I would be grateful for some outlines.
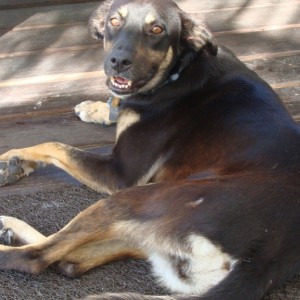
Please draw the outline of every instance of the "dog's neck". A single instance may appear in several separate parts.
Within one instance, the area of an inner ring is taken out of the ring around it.
[[[191,64],[194,59],[196,55],[194,51],[189,51],[182,54],[178,61],[172,69],[171,69],[169,77],[160,85],[156,88],[151,90],[149,93],[153,94],[154,93],[159,89],[164,86],[174,82],[178,80],[182,72]]]

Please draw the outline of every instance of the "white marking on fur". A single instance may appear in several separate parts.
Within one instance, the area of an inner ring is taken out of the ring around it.
[[[146,16],[145,21],[145,23],[148,24],[152,24],[156,19],[156,17],[151,13],[150,13]]]
[[[158,252],[152,252],[149,256],[149,261],[151,262],[154,275],[156,276],[158,280],[163,286],[167,286],[172,292],[179,293],[183,293],[187,294],[190,293],[190,288],[184,283],[183,283],[181,278],[179,278],[177,273],[174,269],[174,265],[173,265],[171,260],[168,256]]]
[[[186,203],[187,208],[188,207],[192,207],[193,208],[203,203],[204,202],[204,198],[199,198],[198,200],[191,202]]]
[[[162,80],[165,75],[166,71],[166,70],[170,65],[173,59],[173,51],[172,47],[169,47],[168,51],[166,55],[166,56],[162,62],[156,75],[143,87],[138,91],[141,92],[146,92],[156,87]]]
[[[167,253],[160,251],[158,252],[154,251],[150,252],[149,257],[153,267],[153,271],[163,285],[168,287],[173,292],[178,293],[202,295],[225,279],[232,269],[237,261],[224,252],[218,247],[214,245],[211,241],[206,238],[199,235],[191,235],[188,239],[188,243],[191,247],[191,253],[185,253],[176,257],[174,262],[174,257]],[[180,263],[176,265],[176,261],[184,261],[184,270],[180,269]],[[184,273],[184,277],[180,276],[181,272]]]
[[[22,242],[24,244],[30,244],[42,242],[46,237],[40,233],[35,229],[28,224],[23,221],[16,218],[6,216],[2,216],[1,215],[0,220],[1,221],[3,226],[0,232],[2,234],[7,230],[11,229],[13,233],[13,238],[18,240]]]
[[[137,113],[131,110],[127,109],[124,109],[120,114],[118,118],[116,133],[116,139],[117,141],[121,134],[131,126],[136,123],[140,121],[140,115]]]
[[[166,160],[166,158],[165,156],[161,156],[160,158],[155,161],[155,162],[147,172],[147,173],[143,175],[144,176],[140,178],[137,183],[138,186],[147,184],[151,179],[159,170],[162,167]]]
[[[120,11],[118,11],[121,16],[121,17],[126,18],[128,14],[128,8],[126,6],[122,6],[119,10]]]
[[[147,253],[153,268],[153,272],[161,283],[175,293],[193,294],[202,295],[225,279],[232,270],[237,262],[237,260],[221,250],[221,248],[214,244],[208,239],[200,235],[193,234],[187,237],[186,242],[180,242],[175,239],[170,239],[168,235],[161,233],[159,229],[161,225],[158,221],[150,221],[143,223],[135,221],[123,221],[116,224],[114,230],[118,232],[121,238],[129,242],[133,243]]]

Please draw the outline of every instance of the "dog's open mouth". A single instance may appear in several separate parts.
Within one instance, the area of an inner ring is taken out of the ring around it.
[[[133,88],[133,81],[127,79],[122,77],[111,77],[110,79],[112,87],[120,92],[125,93],[131,92]]]

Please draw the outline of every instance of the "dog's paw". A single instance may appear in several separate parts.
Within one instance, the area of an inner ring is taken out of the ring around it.
[[[15,182],[25,175],[25,172],[23,168],[20,163],[20,160],[16,157],[14,157],[7,161],[4,161],[0,160],[0,186],[6,185],[7,184],[11,184]]]
[[[71,278],[76,278],[80,276],[83,272],[80,272],[79,265],[80,264],[69,262],[61,261],[55,266],[58,271],[65,276]]]
[[[0,243],[9,245],[18,246],[30,244],[40,243],[46,239],[46,237],[27,223],[19,219],[13,217],[5,216],[0,216]]]
[[[75,108],[75,112],[76,114],[82,121],[92,123],[96,123],[104,125],[110,125],[114,123],[115,122],[110,121],[109,118],[109,107],[107,103],[104,103],[100,101],[85,101],[78,104]]]
[[[8,245],[12,245],[15,244],[16,241],[14,237],[14,233],[12,229],[11,229],[9,225],[11,217],[1,216],[0,217],[0,244]]]

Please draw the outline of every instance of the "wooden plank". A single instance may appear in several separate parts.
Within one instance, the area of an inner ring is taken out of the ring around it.
[[[289,82],[300,81],[300,55],[294,55],[296,56],[291,56],[276,58],[262,59],[246,62],[247,66],[254,71],[270,84],[272,84],[275,88],[280,82],[281,84]]]
[[[242,9],[242,7],[221,8],[209,9],[203,9],[203,5],[198,3],[194,7],[191,3],[185,8],[197,20],[202,14],[214,31],[231,30],[238,28],[258,27],[259,26],[289,24],[299,22],[300,4],[300,0],[295,0],[291,2],[280,2],[270,3],[270,2],[254,5],[248,5]],[[0,9],[0,32],[11,30],[18,31],[31,29],[48,28],[55,26],[61,27],[79,23],[86,23],[92,13],[99,3],[90,3],[67,5],[34,8],[2,11]],[[272,14],[272,18],[268,17]]]
[[[296,1],[292,0],[279,0],[281,1],[275,0],[254,0],[250,1],[246,0],[232,0],[228,1],[220,0],[202,1],[196,0],[175,0],[179,6],[183,9],[187,11],[192,10],[190,11],[197,10],[203,10],[214,9],[214,10],[218,9],[218,10],[226,8],[239,8],[239,10],[242,10],[249,6],[256,6],[254,5],[262,6],[270,4],[278,4],[279,2],[284,3],[293,3]]]
[[[115,127],[113,126],[105,127],[98,124],[90,124],[80,121],[75,115],[73,111],[53,116],[40,116],[26,119],[20,118],[21,119],[16,118],[9,120],[0,120],[1,127],[0,136],[0,154],[12,148],[28,147],[40,143],[51,141],[55,141],[64,143],[79,147],[83,146],[87,147],[87,145],[91,147],[107,145],[113,143],[115,139]]]
[[[300,91],[300,87],[292,87],[294,88],[282,89],[277,89],[276,92],[280,95],[287,107],[289,111],[295,120],[300,123],[299,115],[300,115]],[[297,91],[296,94],[293,95],[293,91],[294,92]],[[289,94],[289,96],[284,95],[286,94]]]
[[[299,123],[300,125],[300,85],[297,86],[281,88],[278,88],[275,90],[284,102],[285,103],[287,108],[293,117],[295,121]]]
[[[99,0],[12,0],[14,1],[8,0],[1,0],[0,6],[0,10],[13,9],[22,8],[26,7],[26,8],[30,7],[43,6],[59,5],[68,4],[80,3],[93,2],[99,2]]]
[[[76,21],[69,23],[60,23],[60,21],[53,23],[57,15],[57,11],[51,11],[45,14],[41,14],[40,19],[45,20],[52,21],[51,25],[43,23],[39,25],[31,25],[23,21],[22,26],[18,26],[1,37],[1,45],[0,52],[4,55],[8,56],[16,52],[24,53],[25,56],[27,51],[40,51],[47,48],[54,49],[62,47],[74,46],[90,44],[96,43],[88,37],[86,21],[87,21],[86,10],[79,12]],[[286,16],[285,18],[267,18],[269,14],[276,15],[277,8],[274,13],[274,8],[261,9],[257,11],[256,9],[247,10],[247,16],[240,15],[232,21],[232,13],[211,13],[205,16],[212,31],[218,32],[218,35],[230,34],[235,33],[248,32],[261,31],[291,28],[300,28],[299,19],[294,18],[295,10],[300,12],[300,5],[297,7],[285,5],[282,9],[278,10],[280,14]],[[192,16],[196,19],[200,17],[199,13],[193,13]],[[81,13],[86,18],[85,22],[79,21],[82,20]]]
[[[86,24],[76,24],[72,26],[64,26],[63,29],[57,26],[46,29],[27,30],[23,32],[15,31],[11,31],[0,38],[2,45],[0,49],[0,58],[4,58],[25,56],[29,56],[39,54],[44,54],[69,51],[73,51],[93,49],[101,47],[99,42],[93,40],[88,36]],[[294,23],[296,24],[277,25],[273,25],[262,27],[247,28],[224,31],[216,31],[214,36],[224,38],[227,36],[231,36],[243,34],[257,34],[274,35],[278,30],[279,37],[284,35],[284,30],[289,30],[293,31],[300,28],[300,23]],[[45,36],[42,39],[41,36]]]
[[[242,10],[238,9],[232,10],[227,10],[222,12],[218,10],[201,14],[194,10],[189,14],[196,19],[203,15],[208,25],[212,31],[219,32],[244,29],[248,29],[250,31],[257,28],[261,30],[266,30],[265,27],[279,26],[290,24],[299,24],[300,6],[300,1],[297,3],[284,3],[280,2],[274,5],[261,8],[259,7],[246,7]]]
[[[67,51],[56,53],[44,54],[28,56],[12,57],[0,60],[0,87],[23,84],[22,82],[23,78],[28,78],[28,82],[30,83],[34,82],[39,83],[39,79],[30,79],[30,77],[39,76],[44,76],[46,81],[52,81],[53,80],[45,75],[54,74],[72,74],[97,71],[102,70],[102,68],[104,57],[104,51],[100,48],[86,49],[79,51]],[[81,78],[85,78],[83,74]]]
[[[238,55],[253,55],[258,53],[290,51],[293,50],[300,50],[300,28],[292,29],[272,30],[264,32],[259,32],[241,33],[223,36],[221,35],[217,37],[218,42],[228,47],[234,51]]]
[[[1,48],[0,52],[3,53],[19,52],[40,50],[44,49],[83,45],[95,43],[97,42],[89,37],[86,24],[76,24],[78,25],[68,26],[63,28],[57,27],[46,29],[27,30],[22,32],[18,32],[11,31],[0,37],[1,41]]]
[[[0,99],[0,116],[7,116],[7,115],[21,112],[26,113],[53,110],[73,107],[77,104],[86,100],[92,100],[96,101],[100,100],[107,101],[109,92],[105,84],[106,77],[96,77],[89,79],[84,79],[72,81],[46,83],[35,85],[35,84],[23,86],[16,86],[8,88],[4,88],[0,89],[1,98]]]
[[[70,25],[74,23],[82,22],[86,23],[89,18],[91,14],[96,8],[99,4],[99,2],[92,2],[88,3],[67,5],[64,5],[44,7],[37,7],[9,10],[0,10],[0,30],[10,30],[14,28],[16,30],[20,30],[30,28],[38,27],[42,25],[58,25],[65,24]]]
[[[276,91],[281,97],[287,105],[293,106],[295,107],[298,105],[300,105],[300,86],[294,86],[296,87],[282,88],[276,89]],[[300,111],[300,109],[299,109],[297,113],[299,113]]]

